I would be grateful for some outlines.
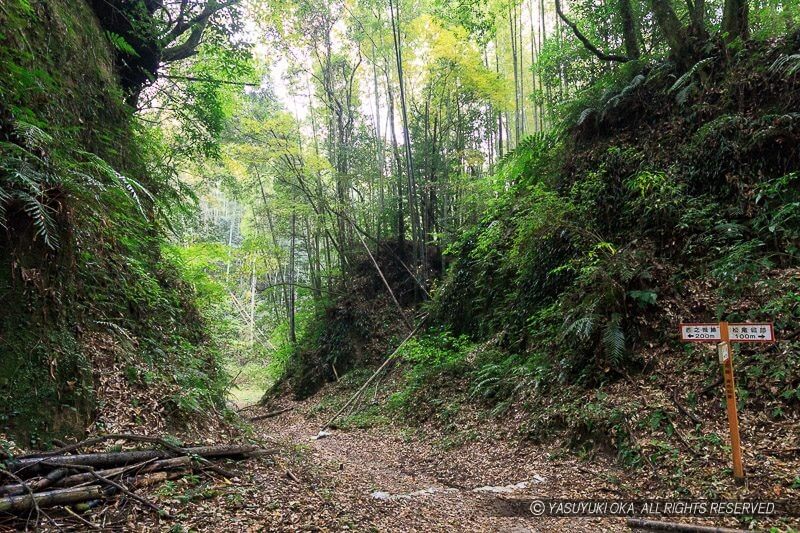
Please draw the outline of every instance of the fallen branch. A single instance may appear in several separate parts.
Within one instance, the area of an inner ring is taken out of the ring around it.
[[[143,442],[157,444],[174,451],[179,452],[184,449],[175,445],[160,437],[132,434],[122,434],[114,433],[89,438],[79,442],[64,446],[60,448],[46,452],[20,456],[18,459],[23,459],[49,457],[63,454],[110,440],[125,440],[133,442]]]
[[[104,496],[103,490],[98,485],[91,485],[93,486],[59,489],[37,493],[0,498],[0,512],[21,512],[30,510],[36,508],[43,508],[78,503],[101,498]]]
[[[293,410],[294,407],[289,407],[273,411],[265,414],[255,416],[248,419],[251,421],[257,421],[266,419],[274,417],[289,411]]]
[[[189,466],[191,462],[191,458],[187,456],[179,457],[157,461],[138,463],[134,465],[112,469],[99,471],[98,473],[107,477],[113,477],[127,473],[127,472],[136,471],[136,475]],[[93,481],[95,478],[91,473],[85,472],[86,473],[72,475],[65,478],[58,482],[56,486],[63,487],[74,486]]]
[[[184,474],[181,472],[163,472],[155,472],[139,477],[135,477],[130,480],[133,485],[138,488],[150,486],[160,482],[177,479]]]
[[[627,525],[632,529],[642,529],[652,531],[672,531],[688,533],[745,533],[744,530],[736,529],[723,528],[711,526],[705,526],[681,523],[669,522],[663,522],[632,518],[627,518]]]
[[[763,453],[781,456],[786,455],[792,455],[800,452],[800,447],[787,447],[789,448],[778,449],[778,448],[759,450]]]
[[[64,477],[70,472],[66,469],[56,469],[47,474],[47,476],[33,481],[29,483],[22,482],[17,484],[7,485],[0,487],[0,494],[13,495],[21,494],[28,490],[35,492],[39,491],[52,485]]]
[[[75,455],[20,458],[7,462],[7,466],[10,471],[16,473],[24,472],[32,476],[42,471],[46,467],[52,467],[56,468],[66,466],[72,467],[78,465],[89,466],[97,468],[124,466],[154,459],[166,459],[176,454],[181,455],[196,456],[200,462],[204,462],[211,458],[218,458],[244,456],[259,450],[256,446],[246,445],[224,446],[212,446],[185,448],[179,448],[169,444],[169,450],[138,450],[119,452],[80,454]]]
[[[362,386],[358,389],[338,412],[326,423],[320,428],[320,433],[326,429],[349,407],[352,402],[356,400],[367,387],[389,363],[406,343],[414,336],[424,323],[427,317],[424,317],[420,323],[415,327],[397,347],[387,358],[383,363]]]
[[[723,384],[725,378],[721,377],[715,381],[711,384],[704,388],[699,391],[697,395],[702,396],[706,394],[715,388]]]
[[[156,504],[133,491],[133,487],[141,487],[180,477],[193,462],[201,463],[203,469],[217,472],[227,477],[236,477],[232,473],[212,463],[209,458],[247,457],[271,451],[251,445],[207,446],[180,447],[159,437],[122,434],[110,434],[87,439],[78,443],[63,446],[52,452],[8,460],[1,473],[15,482],[0,488],[0,509],[0,513],[35,513],[37,527],[42,516],[56,529],[61,529],[41,508],[75,504],[75,510],[88,509],[107,497],[120,493],[164,517],[173,518]],[[126,440],[160,444],[164,449],[149,449],[114,452],[69,454],[81,448],[108,440]],[[74,513],[70,513],[85,526],[94,529],[105,527],[86,520]]]
[[[381,269],[363,238],[363,237],[357,230],[357,234],[362,244],[373,264],[397,308],[400,316],[407,326],[412,330],[413,325],[406,315],[402,307],[396,297],[390,285],[384,275]]]
[[[79,470],[83,470],[91,474],[98,480],[118,490],[134,500],[156,512],[159,516],[163,516],[167,518],[174,518],[173,516],[162,509],[158,506],[146,499],[134,493],[129,489],[123,485],[112,480],[100,474],[91,467],[80,465],[72,465],[71,467]]]
[[[28,495],[31,500],[30,506],[35,510],[36,516],[36,526],[38,526],[41,514],[45,514],[41,510],[39,505],[36,500],[33,490],[22,479],[16,475],[4,469],[1,471],[7,476],[11,478],[22,486],[27,491]],[[48,520],[52,522],[49,516],[45,515]]]
[[[668,419],[673,428],[674,434],[682,445],[693,455],[698,458],[702,455],[694,449],[685,438],[680,431],[678,427],[672,419],[669,416]]]
[[[69,507],[66,506],[62,508],[69,514],[91,529],[96,530],[101,530],[100,526],[84,518],[78,514]]]
[[[692,420],[695,424],[702,425],[702,421],[692,412],[683,406],[679,401],[677,395],[677,389],[673,389],[672,399],[673,403],[680,412]]]

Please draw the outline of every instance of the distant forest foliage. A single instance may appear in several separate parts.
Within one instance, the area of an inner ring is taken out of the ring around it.
[[[754,318],[769,314],[786,327],[797,317],[796,299],[766,300],[753,281],[797,266],[800,234],[798,171],[800,44],[798,2],[775,0],[462,1],[458,0],[175,0],[10,0],[0,7],[0,294],[9,311],[0,318],[0,422],[10,431],[43,436],[90,417],[97,402],[97,367],[110,359],[133,387],[158,387],[177,414],[222,407],[224,395],[235,385],[246,396],[287,378],[302,395],[357,365],[370,362],[414,325],[422,308],[447,354],[417,347],[418,386],[430,370],[464,364],[473,342],[492,342],[495,347],[471,363],[476,393],[504,399],[547,383],[591,383],[642,369],[641,345],[671,327],[663,306],[697,280],[711,280],[718,307],[694,312]],[[732,303],[745,294],[757,303],[744,311]]]

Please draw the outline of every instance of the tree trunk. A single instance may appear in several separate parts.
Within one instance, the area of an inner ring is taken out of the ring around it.
[[[502,111],[498,110],[497,114],[498,132],[497,138],[498,146],[497,153],[498,161],[503,155],[503,128]],[[500,72],[499,63],[499,51],[498,53],[499,43],[495,40],[495,69],[497,74],[501,73]]]
[[[404,247],[405,239],[405,223],[403,209],[403,196],[402,165],[399,150],[395,125],[395,119],[394,108],[395,110],[394,96],[389,75],[387,70],[386,77],[388,104],[387,109],[388,109],[390,133],[392,144],[392,153],[394,157],[397,193],[397,237],[401,251]]]
[[[685,30],[675,12],[669,0],[651,0],[652,11],[657,24],[670,50],[672,58],[676,61],[680,68],[685,69],[689,67],[692,57],[692,48]]]
[[[629,59],[638,59],[641,54],[638,39],[636,24],[631,4],[631,0],[619,0],[619,11],[622,22],[623,32],[623,37],[626,54]]]
[[[421,240],[417,207],[415,200],[416,190],[415,178],[406,102],[402,58],[402,51],[399,6],[391,0],[389,4],[391,15],[391,21],[400,94],[401,113],[406,159],[408,187],[408,200],[414,248],[418,259],[421,260],[424,253],[424,246]]]
[[[524,82],[525,78],[524,71],[524,57],[525,57],[523,45],[523,5],[521,2],[518,7],[517,28],[518,26],[518,45],[519,67],[520,103],[520,140],[524,137],[526,128],[525,125],[526,121],[525,104],[526,99],[525,94]]]
[[[510,38],[512,57],[515,101],[514,118],[514,130],[515,136],[514,141],[514,145],[518,144],[520,139],[520,100],[519,71],[517,45],[516,16],[516,7],[510,4],[508,14],[509,18]]]
[[[376,225],[376,234],[379,241],[382,236],[382,222],[385,209],[384,186],[384,180],[383,176],[385,163],[382,134],[380,120],[381,122],[380,106],[379,89],[376,63],[377,59],[376,51],[374,43],[372,47],[373,55],[373,63],[372,67],[375,114],[376,146],[376,152],[378,172],[378,186],[379,210]]]
[[[721,28],[726,42],[732,42],[738,38],[745,39],[749,38],[749,27],[748,12],[749,8],[747,0],[725,0],[723,11],[723,15]]]
[[[250,348],[253,349],[255,344],[255,333],[256,323],[255,319],[256,285],[256,279],[255,256],[254,256],[251,262],[250,298],[250,310],[249,314],[250,324]]]
[[[289,263],[289,301],[289,340],[292,345],[296,344],[295,315],[295,300],[296,296],[295,281],[295,265],[296,221],[296,214],[293,208],[291,216],[290,256]]]

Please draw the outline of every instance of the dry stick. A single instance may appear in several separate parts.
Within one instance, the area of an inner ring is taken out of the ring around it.
[[[78,520],[91,529],[100,531],[101,527],[86,519],[82,517],[75,512],[68,506],[64,506],[63,508],[67,513],[71,515]]]
[[[372,403],[375,404],[377,400],[377,396],[382,379],[384,378],[386,374],[384,374],[376,381],[375,386],[375,390],[373,396]]]
[[[97,479],[116,488],[131,498],[137,501],[156,512],[159,516],[163,516],[170,519],[175,517],[148,500],[134,493],[123,485],[98,474],[95,472],[94,474]]]
[[[780,456],[785,455],[794,454],[800,451],[800,447],[788,447],[790,448],[778,449],[769,449],[759,450],[763,453],[766,453]]]
[[[702,421],[692,412],[690,411],[679,402],[677,394],[677,389],[673,389],[672,400],[677,409],[683,414],[699,425],[702,425]]]
[[[413,329],[413,325],[406,316],[401,306],[384,275],[377,262],[373,256],[362,236],[358,231],[356,231],[362,244],[367,252],[381,278],[391,297],[397,307],[401,317],[409,329]]]
[[[112,486],[136,501],[155,511],[159,516],[163,516],[171,519],[173,516],[148,500],[134,493],[125,486],[110,479],[100,474],[91,467],[80,465],[72,465],[73,468],[91,473],[97,480]]]
[[[387,244],[372,236],[363,229],[358,226],[351,218],[344,214],[336,211],[331,208],[327,208],[337,216],[346,220],[352,225],[356,232],[368,238],[379,246],[383,246],[388,251],[392,254],[408,273],[427,298],[430,298],[430,295],[423,283],[419,281],[416,276],[396,252]]]
[[[696,457],[701,457],[701,454],[694,449],[688,442],[682,434],[674,420],[667,414],[667,418],[672,426],[674,431],[674,434],[682,445],[693,455]]]
[[[156,471],[182,467],[190,464],[191,458],[188,456],[182,456],[174,458],[161,460],[153,459],[132,465],[117,468],[98,471],[98,473],[107,477],[114,477],[119,475],[123,475],[130,471],[137,470],[134,475],[138,475]],[[57,486],[79,486],[85,484],[90,483],[94,480],[94,476],[89,473],[83,473],[67,477],[60,481]]]
[[[185,474],[182,472],[153,472],[140,477],[133,477],[128,480],[137,488],[146,487],[165,481],[178,479]]]
[[[213,446],[182,448],[163,442],[168,451],[158,450],[138,450],[122,452],[53,456],[17,459],[6,464],[17,473],[27,469],[40,470],[41,464],[46,461],[45,466],[67,466],[80,465],[96,467],[114,467],[152,459],[164,459],[169,458],[169,454],[192,456],[202,463],[207,464],[210,468],[227,477],[232,477],[229,472],[210,464],[206,457],[213,457],[217,458],[246,455],[257,451],[258,447],[241,445],[229,446]],[[156,438],[149,438],[155,440],[160,440]]]
[[[632,518],[627,518],[627,525],[633,529],[643,529],[653,531],[671,531],[689,533],[745,533],[743,529],[733,529],[709,526],[705,526],[681,523],[669,522],[663,522]]]
[[[723,384],[724,380],[721,376],[716,381],[699,391],[697,395],[702,396],[706,394],[718,386]]]
[[[39,479],[28,483],[0,486],[0,494],[13,495],[23,494],[28,488],[35,492],[46,488],[62,479],[69,473],[67,469],[56,469]]]
[[[231,479],[237,477],[237,474],[231,471],[214,464],[206,458],[197,455],[196,460],[204,465],[209,470],[221,475],[227,479]]]
[[[38,527],[41,511],[37,501],[34,495],[33,489],[20,478],[13,473],[4,469],[2,472],[16,481],[25,488],[28,493],[32,503],[32,507],[35,509],[36,515],[36,526]],[[27,519],[30,520],[30,512]],[[26,524],[27,527],[27,521]]]
[[[62,447],[51,451],[21,456],[16,459],[44,458],[63,454],[109,440],[126,440],[134,442],[144,442],[158,444],[173,451],[180,452],[183,450],[160,437],[156,437],[133,434],[118,434],[114,433],[92,437],[76,443],[68,445]]]
[[[78,503],[102,498],[104,494],[100,486],[93,485],[86,487],[75,487],[41,492],[28,495],[9,496],[0,498],[0,512],[15,512],[27,510],[33,508],[51,507],[61,505]],[[43,513],[45,517],[53,523],[47,514]]]
[[[249,419],[251,421],[257,421],[274,417],[286,412],[293,410],[295,408],[290,406],[282,409],[277,410],[264,414],[255,416]]]
[[[388,357],[383,363],[361,387],[351,397],[339,411],[325,424],[321,427],[320,431],[322,431],[329,427],[350,405],[357,398],[388,364],[400,350],[404,346],[406,342],[412,338],[425,322],[426,316],[408,335]]]

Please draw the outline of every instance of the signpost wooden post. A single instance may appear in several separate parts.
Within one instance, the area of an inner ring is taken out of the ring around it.
[[[773,323],[761,323],[757,324],[745,323],[730,324],[726,322],[718,323],[680,323],[681,340],[685,342],[716,342],[719,361],[723,368],[723,373],[732,451],[734,479],[738,482],[743,484],[745,478],[741,451],[733,365],[733,352],[731,342],[775,342]]]

